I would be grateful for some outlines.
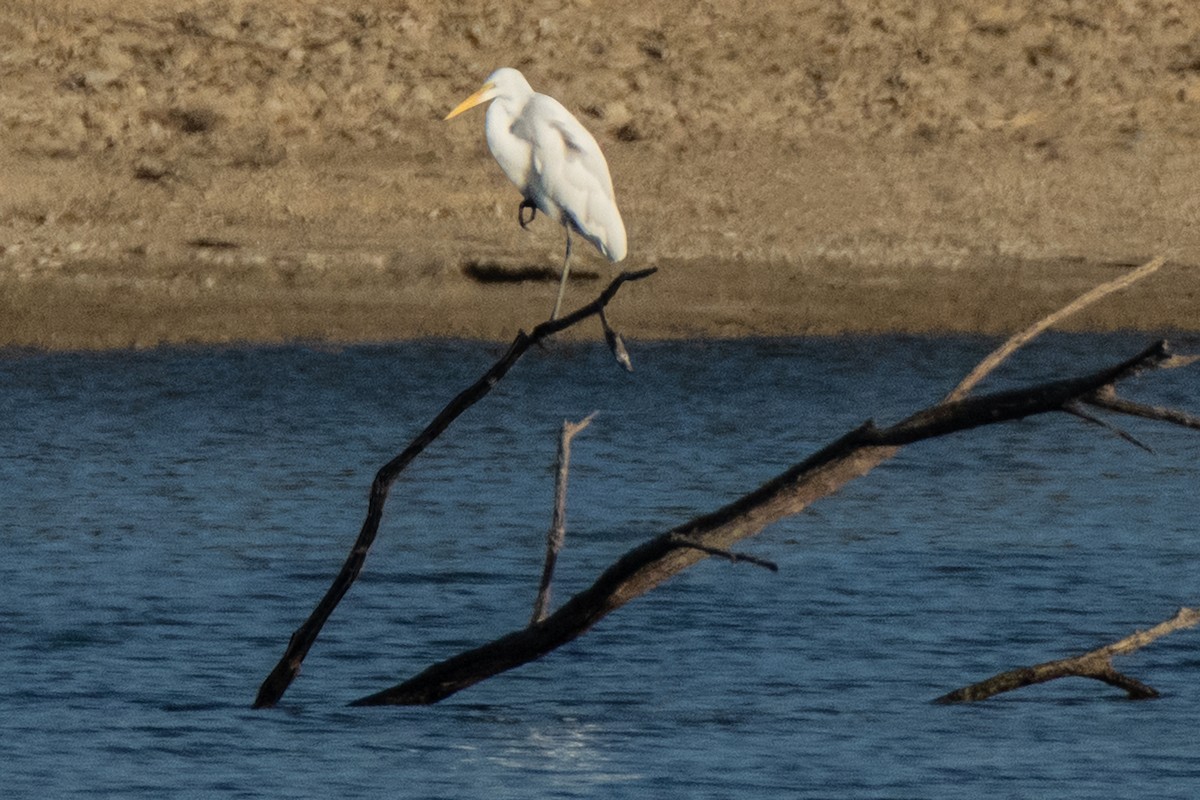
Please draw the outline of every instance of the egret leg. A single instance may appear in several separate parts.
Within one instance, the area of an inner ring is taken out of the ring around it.
[[[537,210],[536,204],[527,198],[522,200],[518,207],[518,221],[522,229],[528,229],[528,225],[536,218]],[[527,208],[530,212],[528,219],[525,218],[524,213]]]
[[[569,266],[572,249],[572,244],[571,229],[570,225],[563,225],[566,232],[566,249],[559,289],[553,311],[550,320],[557,319],[564,295],[569,273]]]

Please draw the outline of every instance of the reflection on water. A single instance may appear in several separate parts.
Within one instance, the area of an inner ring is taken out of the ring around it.
[[[443,342],[324,350],[303,347],[180,349],[98,355],[11,354],[0,361],[0,548],[0,663],[6,796],[273,796],[720,797],[787,792],[800,797],[1124,796],[1190,797],[1200,775],[1192,743],[1200,698],[1195,633],[1179,633],[1124,661],[1124,666],[1165,693],[1160,702],[1129,703],[1098,683],[1062,681],[967,708],[932,707],[930,698],[1001,669],[1090,649],[1197,602],[1195,497],[1200,438],[1133,420],[1121,424],[1156,450],[1150,455],[1074,418],[1043,418],[915,446],[846,490],[742,546],[781,564],[780,574],[709,560],[605,620],[593,632],[551,656],[427,709],[347,709],[344,704],[524,622],[533,598],[551,502],[555,439],[561,419],[601,413],[574,445],[568,540],[554,596],[565,599],[629,546],[742,493],[869,416],[887,423],[942,395],[989,347],[982,339],[889,337],[697,344],[634,344],[636,374],[622,374],[599,346],[559,345],[528,356],[493,394],[454,424],[397,483],[365,572],[333,617],[279,710],[253,713],[247,706],[290,634],[323,592],[359,528],[371,475],[500,352],[490,345]],[[1033,348],[996,385],[1090,367],[1143,346],[1137,337],[1055,336]],[[1150,402],[1197,407],[1197,373],[1180,370],[1139,379],[1129,391]]]

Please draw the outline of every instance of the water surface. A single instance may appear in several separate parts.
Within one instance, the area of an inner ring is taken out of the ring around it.
[[[1117,664],[1164,692],[1163,700],[1135,703],[1099,683],[1070,679],[965,707],[934,707],[931,698],[1002,669],[1085,651],[1170,616],[1179,605],[1197,603],[1199,436],[1136,420],[1120,424],[1155,449],[1151,455],[1098,428],[1060,414],[917,445],[841,492],[741,546],[780,565],[780,574],[709,560],[601,622],[593,632],[546,658],[424,709],[351,709],[345,703],[407,677],[433,662],[525,623],[533,599],[552,498],[555,439],[561,419],[601,413],[575,443],[566,546],[555,591],[561,601],[632,545],[743,493],[868,417],[890,423],[940,396],[994,344],[978,338],[867,338],[631,345],[637,372],[622,374],[601,347],[557,344],[530,354],[490,396],[455,423],[398,481],[364,573],[332,618],[278,710],[250,711],[256,688],[340,565],[361,523],[369,480],[451,397],[490,365],[502,348],[471,342],[361,347],[188,348],[102,354],[11,354],[0,360],[0,640],[0,732],[6,797],[731,797],[1195,797],[1200,785],[1197,633],[1180,632]],[[992,387],[1089,369],[1142,348],[1142,337],[1049,336],[1007,369]],[[1149,402],[1199,407],[1197,373],[1180,370],[1136,379],[1128,393]]]

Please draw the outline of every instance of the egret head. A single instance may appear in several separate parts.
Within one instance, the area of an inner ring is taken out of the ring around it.
[[[518,70],[511,68],[500,68],[489,75],[482,87],[464,100],[443,119],[449,120],[474,107],[499,97],[522,101],[532,94],[532,89],[526,79]]]

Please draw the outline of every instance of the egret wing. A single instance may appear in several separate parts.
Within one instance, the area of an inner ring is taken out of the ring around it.
[[[627,250],[625,229],[615,202],[612,182],[606,162],[594,137],[557,101],[545,95],[535,94],[513,127],[513,134],[531,142],[532,165],[527,194],[545,212],[571,225],[612,261],[620,261]]]

